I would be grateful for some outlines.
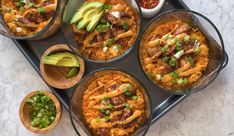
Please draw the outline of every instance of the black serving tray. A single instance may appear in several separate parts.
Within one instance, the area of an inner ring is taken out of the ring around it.
[[[170,110],[181,101],[189,95],[173,95],[155,86],[144,74],[141,68],[140,69],[140,64],[138,58],[138,50],[139,42],[128,55],[121,59],[110,63],[104,64],[100,64],[89,62],[85,62],[86,66],[85,71],[85,75],[93,71],[101,68],[105,68],[112,67],[121,69],[131,74],[145,86],[150,95],[152,104],[153,114],[152,123],[153,123]],[[66,43],[63,37],[62,31],[60,30],[54,35],[46,39],[40,41],[20,40],[13,40],[16,45],[38,73],[41,77],[39,65],[40,63],[40,59],[45,50],[56,44]],[[53,93],[55,94],[67,111],[69,108],[69,104],[72,93],[76,87],[69,88],[71,89],[61,90],[52,87],[48,85]],[[160,13],[170,10],[179,9],[189,9],[182,0],[166,0],[165,4]],[[143,19],[143,26],[145,27],[146,25],[151,19]],[[145,30],[142,27],[141,31]]]

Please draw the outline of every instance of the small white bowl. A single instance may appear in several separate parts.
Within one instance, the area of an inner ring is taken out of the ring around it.
[[[154,16],[160,11],[164,4],[165,0],[159,0],[159,4],[155,7],[151,9],[148,9],[141,7],[143,17],[145,18],[149,18]],[[132,1],[133,6],[137,6],[136,2],[137,1],[133,0]]]

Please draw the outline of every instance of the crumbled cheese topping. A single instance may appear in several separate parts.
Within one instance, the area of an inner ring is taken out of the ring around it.
[[[115,11],[111,12],[111,14],[112,15],[117,18],[120,18],[120,12],[118,11]]]

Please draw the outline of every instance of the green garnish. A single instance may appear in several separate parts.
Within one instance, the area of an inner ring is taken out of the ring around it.
[[[169,48],[165,46],[161,48],[161,50],[162,52],[166,52],[168,49]]]
[[[188,82],[188,80],[185,76],[185,78],[183,78],[183,82],[184,84]]]
[[[104,117],[106,121],[110,120],[110,117],[108,116],[106,116]]]
[[[177,42],[176,45],[176,50],[179,50],[177,51],[182,50],[182,44],[179,42]]]
[[[79,71],[78,70],[76,67],[72,67],[74,68],[71,68],[68,72],[66,76],[66,78],[71,78],[77,75]]]
[[[8,7],[7,6],[6,11],[7,13],[11,13],[12,9]]]
[[[106,105],[108,106],[108,109],[112,109],[113,107],[113,105],[111,104]]]
[[[130,104],[127,103],[124,105],[126,109],[131,109]]]
[[[52,124],[53,123],[56,116],[56,108],[54,103],[49,96],[44,95],[44,93],[40,91],[38,91],[38,94],[37,94],[32,97],[27,99],[26,102],[30,107],[29,108],[29,115],[31,119],[31,125],[34,127],[45,128]]]
[[[125,29],[125,31],[129,30],[129,26],[127,22],[125,21],[121,21],[121,24],[120,24],[123,29]]]
[[[169,34],[166,34],[162,36],[162,39],[167,40],[169,38]]]
[[[178,82],[174,79],[172,81],[173,86],[174,85]]]
[[[175,66],[176,64],[176,58],[171,58],[169,62],[170,67],[171,66]]]
[[[37,8],[37,11],[40,12],[45,12],[45,8]]]
[[[138,98],[138,96],[133,96],[131,97],[133,100],[137,100]]]
[[[197,56],[200,52],[200,48],[199,47],[195,49],[194,52]]]
[[[29,1],[28,6],[29,8],[33,6],[34,4],[30,2]]]
[[[105,109],[103,107],[98,110],[102,113],[105,113]]]
[[[197,41],[198,40],[198,36],[197,35],[193,35],[192,38],[193,41]]]
[[[22,12],[24,11],[24,7],[22,6],[18,9]]]
[[[179,77],[179,75],[177,71],[174,71],[169,74],[175,79]]]
[[[188,60],[191,66],[194,66],[194,59],[190,56],[189,55]]]
[[[149,78],[153,78],[154,75],[153,72],[148,72],[147,74]]]
[[[101,120],[100,116],[99,118],[98,116],[96,119],[97,122],[100,122]]]
[[[188,35],[187,34],[184,38],[184,41],[187,42],[190,40],[190,36]]]
[[[127,96],[129,96],[133,93],[129,92],[129,90],[126,90],[124,94]]]
[[[104,113],[107,115],[110,115],[110,110],[108,110]]]
[[[132,85],[130,84],[126,84],[128,85],[124,86],[124,91],[125,93],[131,90],[132,89]]]
[[[106,9],[112,9],[112,5],[105,4],[103,8]]]
[[[167,60],[168,62],[169,57],[165,56],[161,59],[166,62]]]
[[[115,41],[114,37],[113,39],[108,39],[105,43],[104,47],[107,46],[107,47],[111,45],[115,42]]]
[[[108,103],[109,99],[106,95],[103,100],[104,104]]]
[[[118,44],[116,45],[118,49],[121,49],[122,47],[122,45]]]
[[[18,7],[20,7],[24,5],[24,3],[23,2],[19,1],[14,4]]]
[[[182,84],[183,83],[183,79],[181,78],[178,80],[177,81],[178,84]]]
[[[106,32],[110,27],[110,23],[108,22],[105,24],[99,24],[96,28],[96,29],[98,32],[99,33]]]

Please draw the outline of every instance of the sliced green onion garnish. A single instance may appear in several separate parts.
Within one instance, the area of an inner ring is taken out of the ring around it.
[[[181,49],[182,51],[182,44],[179,42],[177,42],[176,45],[176,50],[180,51]]]
[[[179,77],[179,75],[177,71],[174,71],[169,74],[175,79]]]
[[[188,35],[187,34],[184,38],[184,41],[187,42],[190,40],[190,36]]]
[[[177,52],[174,56],[177,60],[178,59],[182,56],[184,55],[184,50],[181,50]]]
[[[166,60],[167,62],[169,58],[166,56],[165,56],[161,59],[166,62]]]
[[[131,109],[130,104],[127,103],[124,105],[126,109]]]
[[[103,107],[99,109],[101,113],[105,113],[105,109]]]
[[[134,100],[137,100],[138,98],[138,96],[132,96],[133,101]]]
[[[113,107],[113,105],[111,104],[106,105],[108,106],[108,109],[112,109]]]
[[[176,58],[171,58],[169,62],[170,67],[171,66],[175,66],[176,64]]]
[[[162,52],[166,52],[168,49],[169,48],[165,46],[161,48],[161,50]]]

